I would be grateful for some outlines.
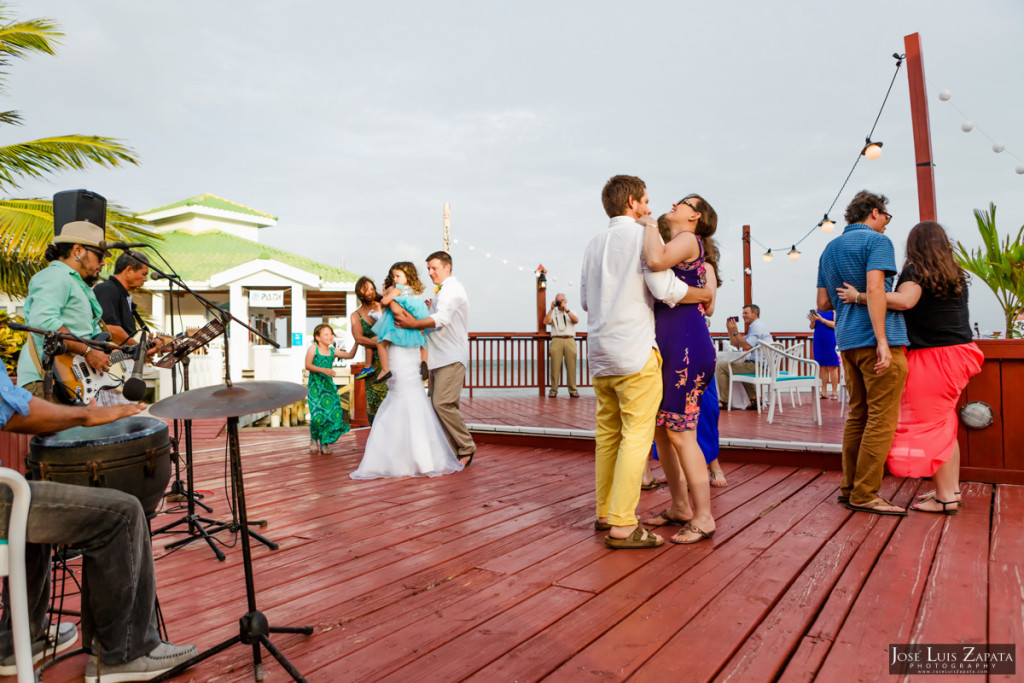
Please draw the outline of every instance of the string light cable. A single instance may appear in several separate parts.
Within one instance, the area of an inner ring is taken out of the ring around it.
[[[800,253],[796,248],[819,228],[826,233],[831,233],[835,225],[829,216],[842,194],[862,158],[873,160],[878,158],[881,152],[882,142],[873,140],[872,137],[879,122],[905,58],[905,54],[893,53],[892,57],[896,60],[895,70],[878,112],[865,141],[842,185],[824,215],[823,219],[809,229],[800,239],[795,242],[787,253],[792,261],[798,260]],[[772,251],[781,252],[785,250],[784,246],[771,248],[751,236],[751,240],[766,250],[762,257],[765,262],[770,262],[772,258]]]
[[[975,125],[967,114],[960,109],[951,99],[952,95],[951,91],[946,89],[940,89],[932,82],[928,81],[929,86],[934,90],[938,90],[938,99],[954,109],[964,119],[960,129],[965,133],[968,133],[975,129],[992,143],[992,151],[997,154],[1004,152],[1021,163],[1015,167],[1015,172],[1019,175],[1024,175],[1024,159],[1018,156],[1006,147],[1004,143],[994,138],[981,128]]]

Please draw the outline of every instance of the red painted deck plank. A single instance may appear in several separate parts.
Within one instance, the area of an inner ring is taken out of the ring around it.
[[[826,680],[876,680],[888,675],[887,651],[889,643],[909,643],[921,598],[927,586],[927,579],[945,520],[943,516],[919,514],[907,518],[898,526],[857,598],[818,674]],[[900,505],[908,505],[910,498],[903,489],[894,501]]]
[[[912,636],[912,641],[918,643],[954,643],[985,644],[988,636],[988,566],[992,489],[990,485],[962,483],[961,488],[965,504],[958,515],[950,517],[941,516],[944,526],[919,609],[917,621]]]
[[[718,530],[713,542],[641,552],[608,551],[593,528],[593,461],[590,452],[485,444],[469,471],[441,478],[356,482],[347,477],[361,457],[367,431],[345,434],[330,456],[309,456],[305,429],[242,430],[243,459],[250,516],[270,522],[261,532],[281,545],[277,552],[253,544],[257,604],[275,625],[314,625],[314,636],[276,635],[272,639],[312,682],[414,678],[421,683],[469,678],[480,681],[557,679],[577,670],[664,679],[702,678],[835,680],[832,660],[856,642],[862,653],[917,632],[932,638],[922,614],[939,610],[970,576],[989,605],[971,609],[971,631],[982,618],[990,642],[1022,642],[1022,626],[1013,620],[1024,604],[1024,487],[996,486],[991,530],[984,523],[986,502],[971,498],[964,513],[946,520],[920,514],[901,519],[847,513],[834,502],[836,473],[785,466],[725,463],[730,486],[712,491]],[[225,546],[226,562],[217,562],[204,542],[167,555],[162,548],[173,535],[156,540],[158,589],[173,640],[207,647],[237,633],[237,620],[245,610],[240,548]],[[219,520],[229,518],[222,439],[196,441],[196,481]],[[198,665],[179,680],[251,681],[251,649],[234,647]],[[545,418],[565,424],[588,417],[587,399],[542,401],[532,397],[497,405],[493,412],[520,423],[513,411],[566,410]],[[46,681],[80,680],[84,656],[48,670]],[[665,487],[641,495],[640,513],[657,513],[670,498]],[[918,483],[886,478],[885,496],[907,501]],[[277,663],[264,654],[267,681],[287,679]],[[697,648],[702,656],[695,669],[675,670]],[[870,635],[879,614],[896,629]],[[939,546],[933,558],[926,556],[930,527]],[[755,427],[756,413],[725,415]],[[841,679],[871,677],[845,667]],[[176,519],[180,512],[161,515],[155,526]],[[222,532],[217,540],[229,545],[236,539]],[[991,577],[979,576],[979,560]]]

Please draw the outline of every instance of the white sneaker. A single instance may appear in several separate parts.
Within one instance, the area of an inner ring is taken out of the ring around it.
[[[50,626],[47,636],[32,643],[33,664],[39,662],[43,657],[62,652],[72,646],[78,638],[78,632],[76,626],[69,622],[60,622],[55,626]],[[14,653],[3,657],[0,661],[0,676],[11,676],[17,673]],[[56,634],[56,648],[54,648],[54,638]]]
[[[178,665],[196,656],[199,652],[195,646],[176,646],[170,643],[163,642],[148,654],[123,664],[113,665],[99,664],[96,656],[90,656],[87,661],[85,675],[85,683],[113,683],[147,681],[155,678]]]

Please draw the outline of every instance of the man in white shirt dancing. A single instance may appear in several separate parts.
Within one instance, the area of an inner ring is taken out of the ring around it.
[[[662,399],[661,357],[655,341],[653,302],[655,297],[672,306],[678,303],[710,303],[710,291],[689,287],[669,271],[652,272],[646,267],[643,252],[645,231],[657,228],[640,226],[636,220],[650,214],[645,183],[637,177],[620,175],[609,179],[602,192],[602,202],[611,221],[607,230],[590,241],[584,256],[581,278],[582,307],[588,314],[588,360],[597,399],[595,464],[597,517],[595,529],[610,531],[605,543],[612,548],[648,548],[660,546],[664,540],[640,526],[635,515],[646,460],[653,440],[656,415]]]
[[[403,310],[395,313],[396,324],[401,327],[425,330],[427,339],[430,397],[435,411],[452,448],[465,468],[470,465],[476,450],[476,445],[459,410],[460,400],[469,361],[468,319],[469,303],[465,287],[451,274],[452,264],[450,255],[442,250],[431,254],[427,259],[428,274],[435,285],[435,295],[431,301],[429,317],[417,320]]]

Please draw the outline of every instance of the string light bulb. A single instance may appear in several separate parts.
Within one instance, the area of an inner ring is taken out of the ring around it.
[[[832,233],[835,227],[835,223],[829,219],[827,212],[823,219],[819,224],[819,226],[825,234]]]
[[[763,256],[763,261],[767,263],[772,261],[773,257],[771,249],[770,250],[769,248]]]
[[[793,245],[790,252],[788,252],[788,257],[789,255],[790,260],[794,261],[798,260],[800,256],[800,252],[796,249],[795,245]]]
[[[871,141],[869,137],[865,139],[866,144],[860,153],[870,160],[877,160],[881,155],[882,142]]]

